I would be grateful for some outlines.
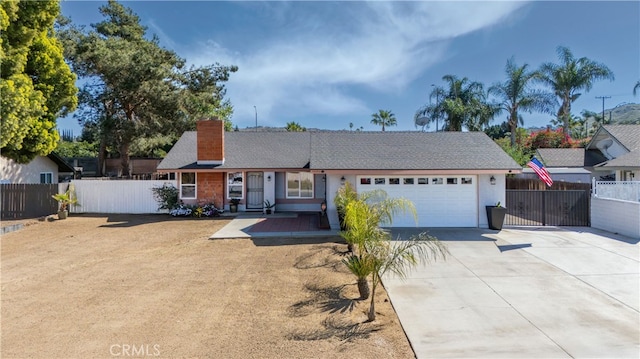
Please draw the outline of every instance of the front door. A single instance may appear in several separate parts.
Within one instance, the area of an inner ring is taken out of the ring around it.
[[[264,191],[263,172],[247,172],[247,195],[246,210],[258,210],[262,211],[263,207],[264,197]]]

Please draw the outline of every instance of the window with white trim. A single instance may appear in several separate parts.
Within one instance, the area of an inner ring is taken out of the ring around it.
[[[231,173],[228,173],[227,178],[228,178],[227,187],[227,198],[231,199],[234,198],[239,198],[239,199],[243,198],[243,194],[244,194],[243,190],[244,188],[243,183],[244,181],[243,172],[235,172]]]
[[[180,177],[181,181],[180,182],[180,198],[184,198],[189,199],[196,198],[196,172],[183,172]]]
[[[286,172],[286,193],[287,198],[314,198],[314,178],[312,173],[306,172]]]
[[[53,174],[50,172],[42,172],[44,173],[40,173],[40,183],[43,184],[52,184],[53,182]]]

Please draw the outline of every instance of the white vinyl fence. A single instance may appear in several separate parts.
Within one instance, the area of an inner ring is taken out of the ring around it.
[[[591,227],[625,235],[635,239],[640,239],[640,181],[593,181],[593,195],[591,199]]]
[[[133,214],[167,213],[167,210],[158,210],[159,205],[153,194],[152,188],[156,187],[160,187],[167,183],[177,186],[176,181],[162,180],[73,180],[72,182],[75,186],[76,193],[80,206],[72,206],[69,212],[78,213],[110,213]]]
[[[640,202],[640,181],[594,181],[593,186],[593,196],[600,198],[615,199],[636,202]]]

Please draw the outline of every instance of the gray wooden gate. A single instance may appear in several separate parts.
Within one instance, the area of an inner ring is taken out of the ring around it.
[[[590,226],[590,194],[588,190],[522,190],[506,189],[506,201],[507,215],[505,219],[505,225],[541,226]]]

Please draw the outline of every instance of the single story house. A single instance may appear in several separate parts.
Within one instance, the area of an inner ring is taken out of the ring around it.
[[[336,191],[348,180],[358,192],[381,189],[393,197],[405,197],[416,205],[419,227],[488,227],[485,206],[505,202],[505,174],[520,172],[522,168],[483,132],[401,132],[321,131],[299,132],[225,132],[223,122],[218,120],[198,121],[196,131],[185,132],[158,166],[158,172],[177,172],[180,200],[186,203],[213,202],[217,206],[227,208],[231,198],[240,199],[240,211],[263,211],[265,200],[276,204],[276,211],[320,211],[321,204],[326,200],[331,228],[339,228],[338,217],[333,201]],[[398,214],[392,223],[396,227],[417,226],[412,217]]]
[[[0,180],[2,183],[23,184],[51,184],[58,183],[59,173],[70,173],[71,177],[75,171],[73,167],[66,162],[58,155],[54,151],[46,156],[37,156],[32,161],[27,164],[21,164],[0,155]]]

